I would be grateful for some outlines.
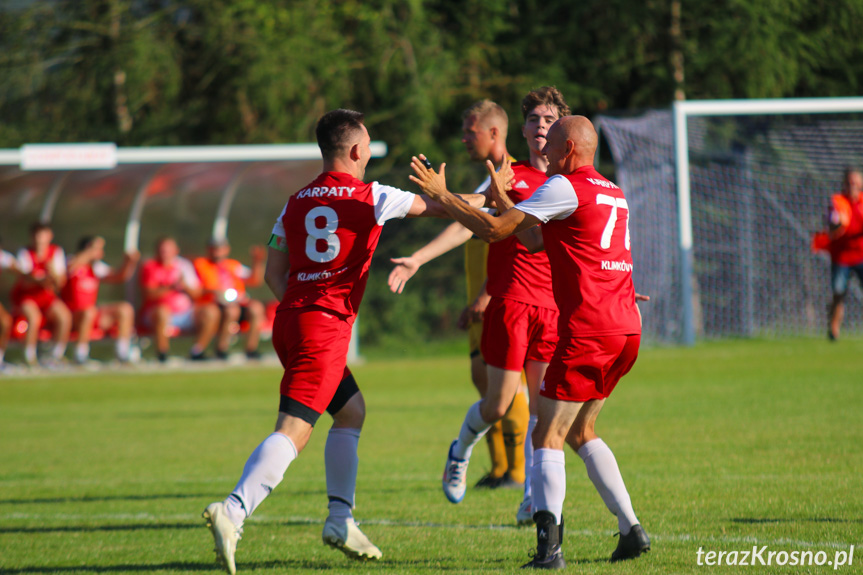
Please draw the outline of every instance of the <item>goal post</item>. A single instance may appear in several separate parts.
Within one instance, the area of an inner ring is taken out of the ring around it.
[[[650,304],[642,306],[644,339],[690,345],[698,338],[825,334],[830,301],[829,258],[812,250],[812,234],[823,228],[830,196],[839,190],[844,167],[863,165],[863,98],[831,98],[827,99],[732,100],[675,102],[670,108],[596,117],[595,124],[614,161],[616,182],[626,191],[632,217],[634,279],[640,292],[651,295]],[[863,290],[855,281],[849,288],[845,322],[851,332],[863,329]]]
[[[693,238],[688,125],[688,120],[693,117],[816,114],[863,112],[863,97],[837,98],[762,99],[736,100],[677,101],[673,103],[674,146],[679,223],[680,273],[680,302],[683,314],[682,344],[693,345],[696,338],[696,332],[693,293],[694,270],[693,263]]]

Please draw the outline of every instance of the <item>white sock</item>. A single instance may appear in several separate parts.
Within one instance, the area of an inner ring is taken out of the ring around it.
[[[115,345],[115,349],[116,357],[121,361],[127,361],[129,360],[131,344],[130,338],[121,338],[116,341]]]
[[[556,523],[560,525],[566,489],[565,457],[563,450],[556,450],[547,448],[535,449],[532,471],[532,513],[543,510],[551,512],[555,517]]]
[[[77,343],[75,349],[75,355],[76,361],[81,363],[85,362],[89,358],[89,354],[90,348],[89,343]]]
[[[628,535],[633,525],[638,524],[638,520],[635,515],[632,506],[630,497],[625,486],[616,460],[610,448],[601,439],[597,438],[586,443],[578,451],[586,466],[588,475],[610,512],[618,518],[619,531],[623,535]]]
[[[476,444],[487,432],[491,425],[484,421],[480,413],[480,400],[470,407],[463,422],[458,439],[453,448],[453,457],[460,459],[469,459],[473,448]]]
[[[537,421],[537,415],[530,415],[524,445],[525,468],[524,497],[526,499],[531,497],[531,481],[532,469],[534,458],[534,448],[532,442],[532,434],[535,428]]]
[[[52,357],[57,360],[63,358],[66,348],[66,343],[55,343],[52,353]]]
[[[297,456],[297,451],[293,442],[289,437],[280,433],[274,432],[265,439],[254,451],[249,458],[244,468],[241,478],[229,497],[225,501],[227,514],[235,525],[240,526],[246,518],[250,516],[269,494],[281,481],[289,465]]]
[[[331,428],[328,435],[325,448],[325,466],[329,513],[330,517],[345,519],[353,517],[351,511],[354,506],[358,463],[358,456],[357,449],[361,430],[348,428]]]
[[[29,345],[25,347],[25,359],[28,364],[32,364],[36,363],[37,359],[37,349],[35,345]]]

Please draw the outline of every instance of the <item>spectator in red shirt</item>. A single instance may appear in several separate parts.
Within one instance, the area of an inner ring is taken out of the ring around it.
[[[75,350],[75,361],[82,365],[89,360],[90,341],[93,329],[110,330],[113,326],[117,326],[116,353],[117,359],[124,363],[129,361],[132,331],[134,324],[134,309],[129,302],[113,302],[97,306],[98,292],[101,281],[112,283],[124,283],[132,277],[140,255],[137,251],[125,254],[121,268],[113,268],[103,261],[105,241],[101,236],[85,236],[79,241],[77,254],[67,259],[67,281],[61,293],[61,297],[72,313],[73,330],[77,331],[78,338]]]
[[[205,350],[216,334],[220,315],[219,310],[215,303],[192,304],[200,297],[202,292],[199,280],[191,262],[179,256],[179,249],[175,240],[169,237],[162,237],[157,241],[155,258],[147,261],[142,265],[139,278],[143,294],[143,303],[140,316],[143,325],[153,331],[159,361],[166,362],[169,349],[170,328],[175,327],[182,331],[194,333],[196,340],[190,351],[190,360],[206,360]]]

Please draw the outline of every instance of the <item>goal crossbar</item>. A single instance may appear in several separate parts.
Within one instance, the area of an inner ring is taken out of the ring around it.
[[[683,312],[682,341],[685,345],[694,345],[696,335],[693,296],[693,243],[690,174],[687,125],[688,116],[727,116],[817,114],[863,112],[863,97],[843,97],[838,98],[757,99],[745,100],[724,100],[678,101],[673,104],[675,170],[677,191],[681,260],[680,270],[681,292],[681,303]]]

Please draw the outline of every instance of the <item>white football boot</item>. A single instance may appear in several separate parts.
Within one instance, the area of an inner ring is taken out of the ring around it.
[[[452,503],[457,504],[463,500],[466,490],[466,477],[469,460],[465,459],[458,459],[452,456],[452,450],[458,440],[454,440],[448,452],[447,460],[442,479],[442,484],[443,490],[448,500]]]
[[[366,536],[359,528],[353,518],[339,519],[328,517],[325,523],[322,535],[324,543],[343,552],[349,558],[360,560],[377,560],[382,557],[382,553]]]
[[[215,544],[215,552],[218,560],[230,575],[235,575],[236,571],[235,558],[237,543],[242,537],[242,527],[235,526],[225,513],[225,506],[223,502],[216,502],[209,505],[205,510],[202,515],[213,536]]]
[[[528,526],[534,524],[532,508],[532,502],[530,497],[526,497],[521,503],[517,511],[516,520],[518,526]]]

